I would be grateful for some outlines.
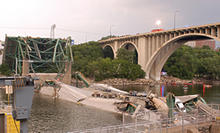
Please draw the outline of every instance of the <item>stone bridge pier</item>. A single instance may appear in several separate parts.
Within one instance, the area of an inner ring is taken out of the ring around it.
[[[147,79],[160,80],[160,74],[162,69],[164,65],[168,59],[173,53],[174,52],[185,43],[188,41],[207,39],[214,39],[218,41],[220,41],[220,23],[215,23],[217,24],[210,24],[198,26],[189,27],[185,28],[175,29],[164,31],[152,32],[140,34],[123,36],[112,38],[105,40],[99,41],[100,45],[104,48],[108,47],[111,48],[113,55],[114,53],[114,58],[116,58],[117,52],[117,50],[121,48],[125,48],[129,50],[135,50],[130,47],[134,47],[137,52],[138,59],[138,63],[146,73],[146,77]]]

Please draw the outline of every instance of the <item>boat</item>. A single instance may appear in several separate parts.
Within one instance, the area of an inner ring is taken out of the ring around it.
[[[187,85],[184,85],[183,89],[186,90],[188,90],[189,89]]]
[[[193,85],[193,83],[191,82],[186,82],[188,83],[184,83],[184,85]]]
[[[202,85],[206,88],[211,88],[212,86],[213,85],[208,85],[204,84]]]

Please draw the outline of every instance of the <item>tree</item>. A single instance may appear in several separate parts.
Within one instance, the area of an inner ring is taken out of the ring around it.
[[[0,72],[2,75],[9,76],[13,73],[12,72],[8,65],[6,64],[1,64],[0,67]]]
[[[108,35],[110,36],[102,37],[101,40],[107,40],[107,39],[116,37],[118,36],[112,35]]]
[[[145,72],[142,70],[140,65],[134,64],[133,63],[134,56],[134,52],[126,50],[127,49],[122,49],[118,50],[121,51],[118,55],[118,59],[113,60],[110,58],[104,58],[103,51],[100,45],[99,45],[95,42],[90,42],[84,44],[72,46],[72,47],[74,58],[73,70],[82,72],[85,76],[93,78],[98,81],[110,78],[125,78],[129,79],[134,80],[138,78],[142,78],[145,76]]]
[[[220,75],[220,54],[219,56],[218,52],[214,51],[208,47],[196,48],[192,48],[188,46],[183,46],[176,51],[173,54],[168,60],[165,65],[163,69],[170,75],[180,78],[185,79],[191,79],[194,77],[198,77],[210,79],[219,79]]]
[[[129,79],[134,80],[138,78],[144,78],[145,74],[146,73],[142,70],[140,65],[134,64],[131,63],[125,60],[120,60],[118,59],[112,60],[109,58],[104,58],[106,59],[102,59],[89,63],[88,66],[87,70],[89,71],[90,75],[98,81],[110,78],[125,78]]]
[[[120,48],[119,50],[118,48],[117,54],[117,58],[121,60],[126,60],[134,64],[137,64],[137,54],[136,50],[134,51],[130,51],[124,48]]]
[[[192,79],[196,71],[196,64],[197,60],[194,57],[194,55],[192,51],[192,48],[187,46],[184,46],[180,48],[175,52],[173,54],[168,60],[164,67],[164,70],[167,71],[168,75],[171,75],[179,78],[186,79]]]
[[[89,62],[95,61],[100,58],[103,58],[103,54],[102,47],[96,42],[87,42],[89,43],[85,43],[80,45],[76,45],[72,46],[73,55],[74,59],[73,70],[82,72],[83,73],[87,75],[88,75],[86,68],[87,69],[86,65],[87,66]]]
[[[112,48],[110,46],[106,46],[103,50],[104,58],[109,58],[114,59],[114,54]]]

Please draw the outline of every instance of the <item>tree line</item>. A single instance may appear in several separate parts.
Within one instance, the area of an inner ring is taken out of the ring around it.
[[[185,45],[175,51],[168,60],[163,68],[163,71],[165,71],[170,75],[183,79],[202,78],[210,80],[219,80],[220,78],[220,51],[214,51],[207,46],[203,46],[202,48],[193,48]]]
[[[77,45],[72,46],[73,55],[74,59],[73,67],[72,67],[74,71],[79,71],[83,73],[86,77],[94,78],[97,82],[98,81],[110,78],[125,78],[129,79],[134,80],[138,78],[144,78],[146,73],[142,70],[140,65],[136,64],[134,60],[136,56],[134,52],[122,48],[122,49],[118,50],[116,59],[114,59],[106,57],[104,51],[100,45],[96,42],[88,42],[88,43]]]

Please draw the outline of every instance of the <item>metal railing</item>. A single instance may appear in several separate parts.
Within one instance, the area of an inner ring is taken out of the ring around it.
[[[203,111],[198,107],[192,112],[188,113],[176,112],[174,111],[175,113],[172,118],[168,118],[163,112],[145,110],[138,113],[135,118],[135,123],[123,124],[112,126],[100,127],[91,129],[81,130],[76,130],[72,132],[67,132],[70,133],[147,133],[152,133],[156,132],[161,133],[168,133],[171,129],[175,128],[179,130],[178,132],[183,133],[187,129],[191,127],[198,129],[202,126],[211,124],[211,123],[216,121],[216,116],[215,118],[214,114],[209,114]],[[214,110],[214,109],[219,111],[220,109],[220,104],[209,104],[210,107]],[[157,118],[154,117],[156,116]]]

